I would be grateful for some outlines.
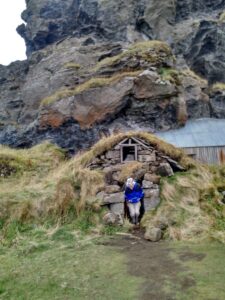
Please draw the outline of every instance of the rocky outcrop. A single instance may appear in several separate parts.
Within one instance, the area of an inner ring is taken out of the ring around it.
[[[37,58],[37,54],[33,54],[27,67],[24,72],[24,80],[18,83],[18,89],[22,105],[11,107],[10,115],[7,115],[8,96],[15,90],[6,88],[9,83],[13,85],[16,79],[10,80],[11,72],[8,80],[2,80],[0,91],[4,98],[1,117],[2,129],[0,133],[0,142],[10,145],[20,147],[30,146],[46,139],[51,140],[62,147],[69,149],[73,152],[88,147],[99,139],[101,135],[120,130],[124,131],[140,128],[150,131],[173,128],[182,125],[190,117],[208,116],[208,98],[205,93],[206,83],[191,74],[179,72],[175,69],[175,62],[170,49],[165,43],[155,41],[136,44],[115,56],[104,59],[98,62],[99,58],[112,51],[115,47],[119,50],[118,44],[100,44],[91,47],[93,52],[89,53],[90,46],[76,47],[73,53],[70,47],[71,42],[65,41],[60,44],[40,52],[41,56]],[[64,49],[63,59],[58,60],[62,49]],[[74,38],[73,43],[77,45],[78,41]]]
[[[97,88],[89,89],[84,92],[68,98],[69,99],[62,99],[59,101],[54,103],[50,108],[44,106],[44,110],[41,110],[39,120],[41,128],[49,126],[54,127],[59,127],[66,121],[72,119],[78,123],[82,129],[89,128],[96,124],[106,120],[108,120],[125,108],[127,104],[127,97],[131,91],[133,84],[133,79],[126,77],[123,79],[115,83]]]
[[[176,19],[180,21],[193,15],[198,14],[202,12],[206,14],[215,11],[222,9],[224,9],[225,1],[223,0],[212,0],[214,1],[209,0],[205,1],[206,0],[197,0],[199,1],[193,0],[177,0],[176,7]]]
[[[211,111],[212,115],[216,118],[225,118],[225,85],[219,85],[219,86],[212,89],[210,93],[210,99]]]
[[[224,0],[208,1],[199,0],[195,1],[191,0],[179,0],[175,1],[171,0],[165,1],[161,0],[153,1],[142,0],[137,2],[133,0],[125,2],[121,0],[113,1],[87,0],[69,0],[64,3],[58,0],[29,0],[27,3],[27,9],[22,13],[22,17],[26,24],[20,25],[17,29],[19,33],[25,40],[27,47],[27,53],[29,57],[32,52],[42,49],[51,44],[55,43],[72,36],[86,38],[81,42],[85,45],[90,45],[104,41],[122,41],[131,43],[145,39],[158,39],[166,41],[173,46],[176,51],[184,56],[190,66],[198,73],[206,77],[211,81],[225,80],[221,71],[224,66],[219,66],[217,63],[218,59],[222,60],[220,56],[224,54],[224,43],[223,43],[225,31],[223,22],[219,22],[220,13],[225,9],[225,4]]]
[[[212,116],[223,117],[223,94],[208,94],[208,83],[190,71],[187,64],[197,73],[208,80],[210,84],[217,81],[225,82],[224,72],[225,28],[222,13],[225,8],[225,0],[206,1],[178,0],[131,1],[70,0],[64,2],[57,0],[26,0],[27,8],[21,15],[26,24],[18,26],[18,31],[25,40],[27,47],[28,60],[14,63],[9,66],[0,66],[0,143],[18,147],[27,147],[47,139],[73,152],[88,147],[99,139],[102,134],[108,134],[112,132],[139,129],[150,131],[163,130],[185,125],[186,121],[191,118],[208,117]]]
[[[221,24],[216,21],[204,21],[206,20],[200,22],[198,29],[191,39],[191,43],[187,46],[185,51],[184,56],[187,62],[196,73],[208,79],[210,83],[220,82],[225,82],[225,76],[224,72],[225,64],[225,24],[223,23]]]

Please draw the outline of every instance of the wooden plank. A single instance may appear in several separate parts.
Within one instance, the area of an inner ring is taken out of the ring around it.
[[[149,146],[148,146],[139,140],[133,137],[132,138],[136,143],[141,145],[147,149],[149,149]]]
[[[221,146],[217,147],[203,147],[187,148],[183,148],[186,154],[191,155],[197,160],[203,163],[210,164],[214,164],[219,165],[221,164],[220,160],[220,156],[219,154],[221,150],[225,151],[225,146]]]
[[[135,160],[137,161],[138,160],[138,156],[137,145],[135,145]]]
[[[126,138],[119,143],[118,144],[118,145],[122,145],[129,139],[127,138]]]

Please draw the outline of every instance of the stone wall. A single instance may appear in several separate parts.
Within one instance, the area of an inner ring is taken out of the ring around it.
[[[103,190],[99,192],[96,196],[101,203],[102,206],[107,206],[109,209],[108,217],[104,221],[110,223],[114,222],[121,223],[124,217],[124,194],[126,178],[122,176],[124,168],[128,168],[128,164],[131,163],[130,172],[128,177],[133,177],[142,187],[145,194],[144,202],[145,212],[156,208],[160,202],[160,178],[163,176],[172,176],[175,172],[184,170],[177,162],[159,152],[153,147],[149,146],[148,149],[142,145],[138,145],[138,163],[136,168],[132,169],[132,162],[127,162],[121,163],[120,152],[120,146],[117,146],[95,158],[89,166],[92,169],[99,169],[103,171],[105,175],[105,186]]]

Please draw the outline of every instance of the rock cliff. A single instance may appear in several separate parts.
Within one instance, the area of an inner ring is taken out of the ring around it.
[[[68,0],[64,1],[54,0],[26,0],[27,8],[21,15],[25,23],[16,28],[18,32],[26,41],[28,60],[19,62],[15,62],[7,66],[0,66],[0,143],[18,147],[28,147],[46,139],[50,140],[67,149],[75,151],[88,147],[102,135],[115,131],[123,131],[139,129],[150,131],[165,130],[184,125],[187,119],[203,117],[224,117],[225,113],[224,92],[223,83],[214,88],[213,84],[217,82],[225,82],[225,0],[166,0],[125,0]]]

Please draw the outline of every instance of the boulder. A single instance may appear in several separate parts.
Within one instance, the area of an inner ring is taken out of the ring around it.
[[[82,93],[78,93],[72,96],[66,96],[59,100],[52,103],[49,108],[43,107],[42,112],[41,110],[39,121],[42,127],[50,126],[56,128],[60,126],[69,119],[72,119],[79,124],[82,129],[87,129],[91,127],[95,124],[106,120],[109,115],[114,115],[120,112],[127,104],[127,99],[126,97],[131,91],[133,84],[132,78],[125,77],[119,81],[110,84],[106,84],[99,87],[97,83],[95,88],[87,88]],[[110,106],[108,100],[110,98]]]
[[[103,221],[105,225],[115,225],[116,223],[116,215],[114,213],[110,212],[106,213],[103,217]]]
[[[173,169],[171,167],[169,163],[161,163],[159,167],[157,169],[157,174],[161,176],[170,176],[174,175]]]
[[[160,228],[161,230],[165,230],[168,226],[169,225],[169,221],[166,217],[162,216],[160,216],[155,220],[154,224],[156,228]]]
[[[143,180],[142,185],[142,186],[144,189],[148,189],[153,187],[153,183],[151,181]]]
[[[186,169],[183,167],[176,161],[167,156],[162,156],[163,158],[167,158],[166,159],[174,171],[183,171]]]
[[[120,158],[120,151],[118,150],[113,150],[115,151],[109,150],[111,151],[106,152],[105,157],[108,159],[115,159],[116,160]]]
[[[149,155],[150,154],[144,154],[146,155],[142,154],[138,155],[138,161],[143,162],[152,162],[156,161],[156,156],[154,152],[153,153]]]
[[[105,192],[104,191],[100,191],[102,192],[97,193],[96,197],[97,199],[98,200],[102,202],[103,202],[104,196],[105,196]]]
[[[155,184],[159,184],[160,182],[160,176],[159,176],[155,174],[146,173],[144,177],[144,180],[152,182]]]
[[[155,242],[159,241],[162,237],[162,232],[160,228],[152,227],[148,227],[146,230],[144,237],[145,239],[150,241]]]
[[[112,203],[114,204],[110,204],[110,211],[116,215],[124,215],[124,203]]]
[[[134,172],[133,177],[136,179],[134,180],[139,180],[143,179],[144,175],[146,171],[144,168],[141,168],[135,171]]]
[[[150,198],[155,197],[153,198],[159,197],[160,191],[159,193],[159,188],[155,189],[151,188],[149,189],[143,189],[144,193],[146,198]]]
[[[104,204],[121,203],[125,202],[124,201],[124,193],[122,192],[118,193],[115,193],[107,195],[104,196],[103,201]]]
[[[105,187],[105,192],[108,194],[116,193],[120,191],[120,187],[117,185],[109,185]]]
[[[118,172],[113,172],[112,175],[112,179],[113,181],[120,182],[120,172],[116,171]]]
[[[177,92],[176,86],[172,84],[168,81],[164,81],[160,79],[160,77],[157,73],[152,71],[147,70],[145,71],[139,75],[137,79],[135,79],[134,92],[136,98],[141,99],[152,98],[154,99],[160,97],[167,97],[171,96],[176,95],[178,91]]]
[[[153,197],[149,198],[145,198],[144,201],[145,210],[146,212],[156,208],[160,203],[160,197]]]
[[[106,225],[123,225],[124,219],[122,214],[110,212],[107,212],[103,217],[103,223]]]

